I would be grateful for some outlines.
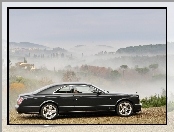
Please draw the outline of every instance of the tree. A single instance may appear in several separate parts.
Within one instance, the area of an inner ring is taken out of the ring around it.
[[[56,53],[56,57],[58,58],[58,53]]]
[[[149,73],[149,69],[146,67],[142,68],[138,68],[134,69],[140,74],[143,75],[147,73],[148,71]]]
[[[114,80],[119,78],[120,77],[120,73],[116,70],[112,70],[110,73],[110,76],[109,76],[111,80]]]
[[[124,74],[125,70],[129,67],[126,65],[121,65],[120,68],[123,69],[123,77],[124,79]]]
[[[27,63],[27,61],[24,56],[24,63]]]
[[[53,53],[53,59],[55,57],[55,53]]]
[[[64,58],[64,53],[62,53],[61,56],[61,58]]]
[[[63,76],[62,80],[65,82],[68,82],[79,81],[79,77],[78,79],[74,71],[68,70],[63,74]]]
[[[153,64],[149,65],[149,68],[152,69],[153,73],[153,77],[154,75],[154,70],[158,68],[158,64]]]
[[[128,67],[127,65],[121,65],[120,68],[125,69],[129,68]]]

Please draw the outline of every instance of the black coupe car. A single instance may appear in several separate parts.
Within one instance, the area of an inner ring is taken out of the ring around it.
[[[46,119],[53,119],[60,114],[64,112],[80,112],[85,111],[83,112],[96,111],[116,111],[116,113],[120,116],[129,116],[133,114],[134,113],[141,111],[141,106],[139,98],[139,95],[135,94],[128,94],[110,93],[107,91],[101,89],[91,84],[85,83],[81,83],[77,82],[79,83],[72,83],[54,84],[48,85],[33,92],[32,93],[20,94],[18,99],[17,100],[17,104],[15,107],[18,113],[26,113],[24,114],[36,113],[41,114],[42,117]]]

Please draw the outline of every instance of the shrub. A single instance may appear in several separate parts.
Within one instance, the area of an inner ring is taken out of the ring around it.
[[[25,88],[25,85],[23,83],[19,83],[15,82],[16,83],[11,83],[10,86],[11,89],[20,90],[21,90]]]
[[[165,106],[166,104],[166,96],[164,96],[160,95],[162,96],[157,95],[159,96],[155,95],[154,96],[150,96],[148,99],[147,97],[141,100],[140,102],[142,103],[142,107],[144,108],[155,107]]]

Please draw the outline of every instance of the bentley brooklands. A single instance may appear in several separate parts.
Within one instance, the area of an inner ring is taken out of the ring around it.
[[[139,95],[135,94],[129,94],[111,93],[91,84],[85,83],[78,83],[74,82],[72,83],[54,84],[48,85],[30,93],[20,94],[17,100],[17,104],[15,106],[16,111],[20,114],[21,113],[29,114],[34,113],[40,114],[43,118],[48,119],[54,119],[60,114],[64,112],[87,112],[110,111],[114,111],[120,116],[129,116],[133,114],[134,113],[141,111],[141,106],[139,98]]]

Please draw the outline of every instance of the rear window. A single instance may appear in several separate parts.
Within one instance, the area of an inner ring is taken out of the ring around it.
[[[39,94],[53,94],[53,92],[63,86],[59,85],[57,86],[53,86],[46,89],[40,92],[37,93]]]

